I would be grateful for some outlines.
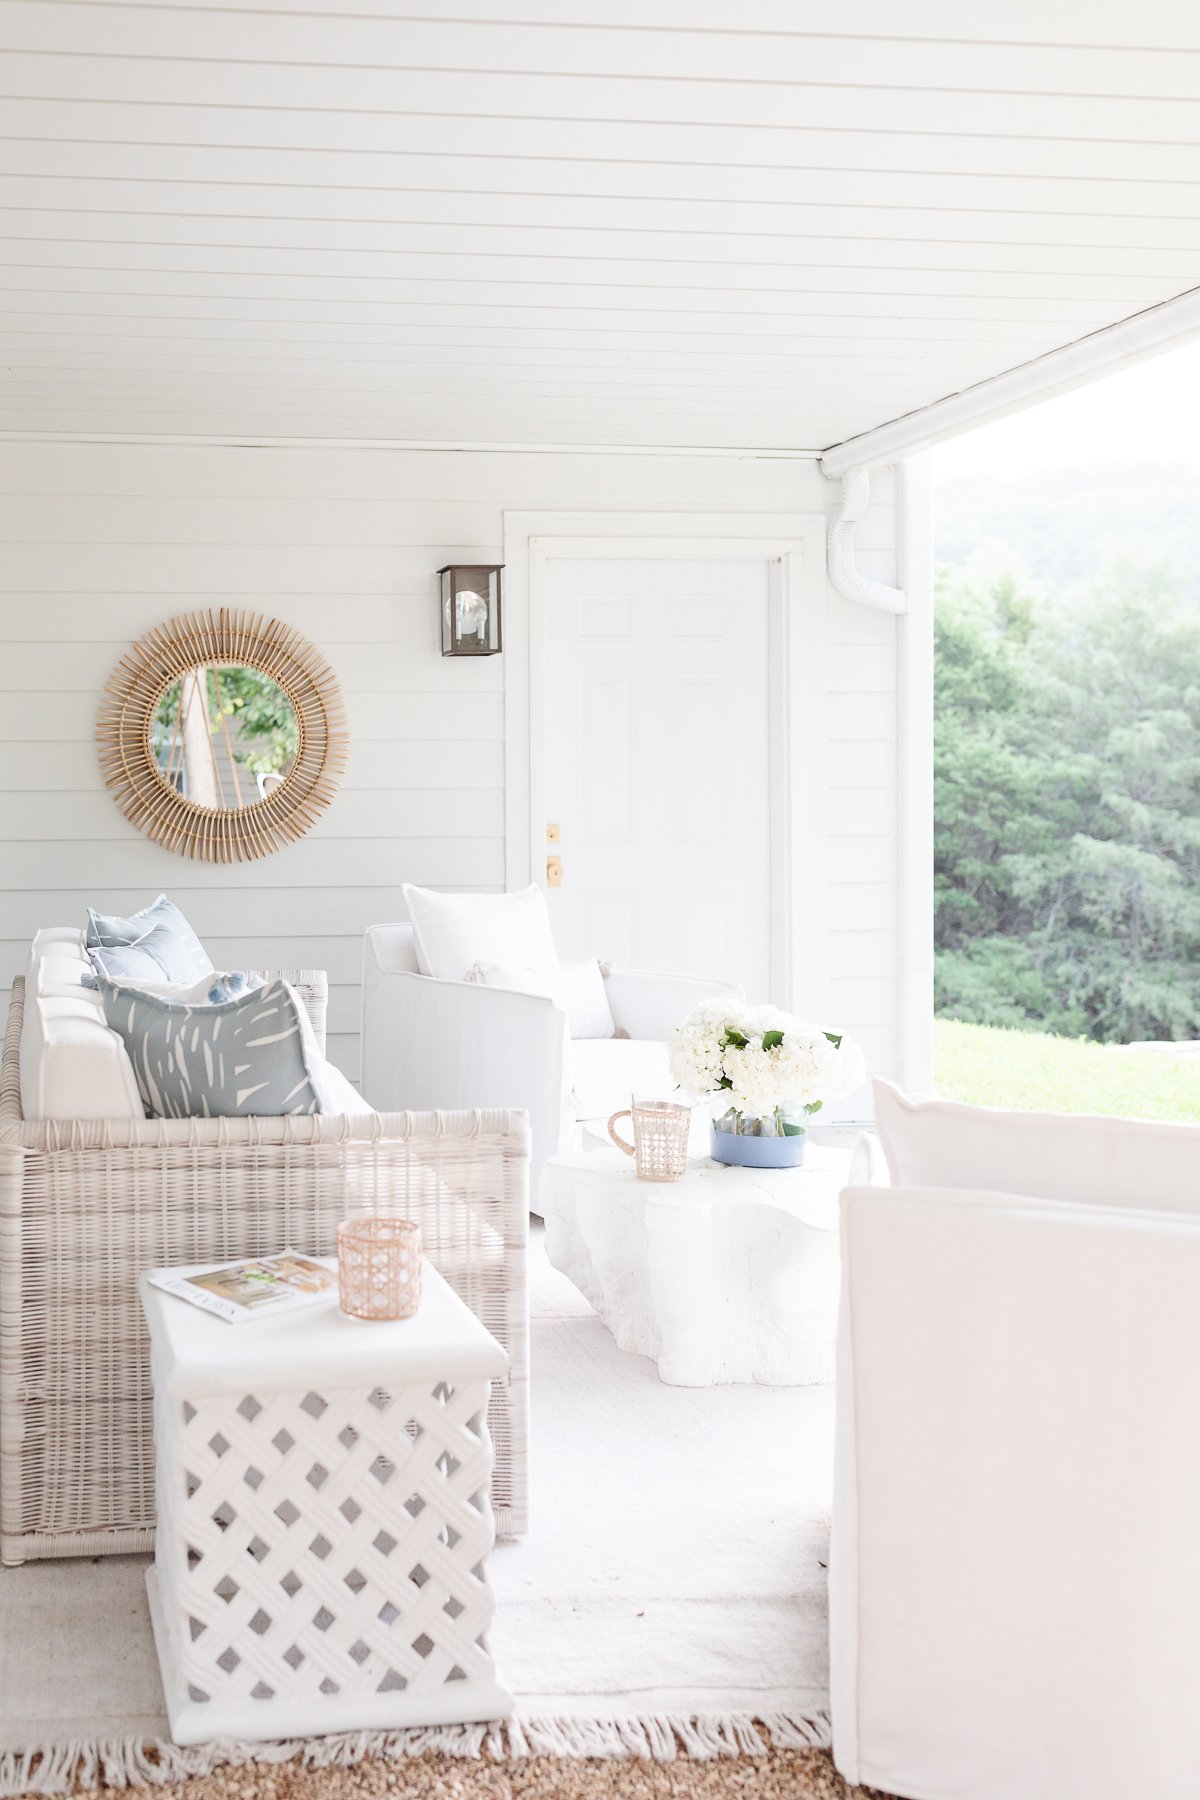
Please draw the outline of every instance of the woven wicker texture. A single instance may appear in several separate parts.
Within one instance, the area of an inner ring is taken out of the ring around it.
[[[137,1278],[149,1269],[266,1254],[289,1246],[306,1254],[333,1255],[337,1223],[351,1211],[376,1210],[419,1222],[427,1256],[510,1355],[509,1381],[494,1386],[488,1422],[497,1454],[492,1498],[502,1536],[526,1529],[528,1430],[528,1123],[524,1113],[387,1114],[246,1120],[24,1122],[20,1107],[19,1054],[24,982],[15,983],[9,1012],[0,1077],[0,1551],[5,1563],[38,1557],[142,1551],[151,1548],[154,1519],[152,1415],[148,1341],[137,1295]]]
[[[337,1230],[339,1300],[342,1312],[367,1320],[398,1320],[412,1317],[419,1308],[421,1296],[421,1236],[419,1226],[412,1221],[364,1216],[342,1221]]]

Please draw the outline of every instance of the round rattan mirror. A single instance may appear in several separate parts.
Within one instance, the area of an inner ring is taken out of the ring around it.
[[[103,776],[122,811],[143,832],[169,850],[210,861],[229,862],[258,858],[305,834],[333,797],[345,765],[346,735],[341,694],[333,672],[315,647],[290,627],[257,614],[225,609],[176,617],[145,635],[121,660],[108,682],[97,726]]]

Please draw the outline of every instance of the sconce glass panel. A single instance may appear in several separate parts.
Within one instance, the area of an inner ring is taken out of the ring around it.
[[[501,586],[502,566],[470,565],[449,565],[439,570],[442,655],[447,656],[472,656],[497,654],[502,648],[502,609]]]

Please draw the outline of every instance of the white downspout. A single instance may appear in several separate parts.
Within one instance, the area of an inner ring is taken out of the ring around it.
[[[854,531],[866,515],[870,498],[870,474],[865,467],[853,467],[842,476],[842,490],[839,503],[830,516],[827,531],[827,562],[829,578],[836,591],[848,600],[894,614],[904,614],[909,606],[905,591],[868,578],[855,567]]]

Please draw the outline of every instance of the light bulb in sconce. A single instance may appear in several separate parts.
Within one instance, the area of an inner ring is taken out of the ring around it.
[[[462,590],[456,594],[458,635],[460,639],[472,635],[482,643],[486,636],[488,607],[484,597],[470,590]]]

